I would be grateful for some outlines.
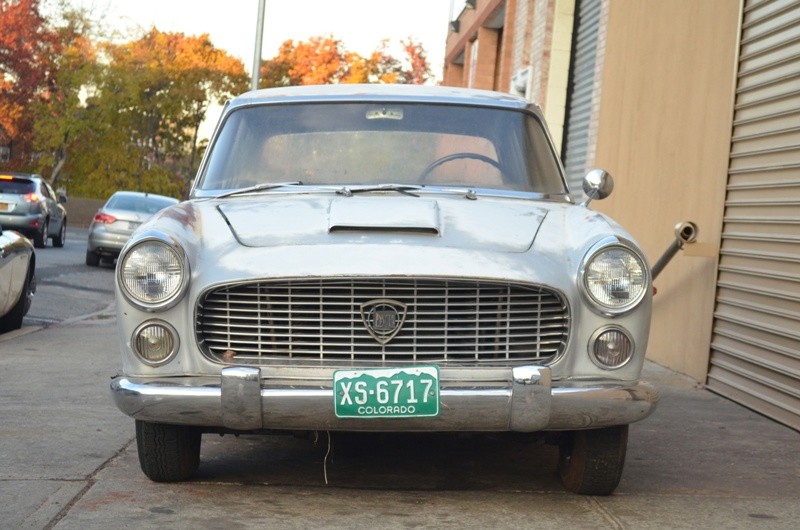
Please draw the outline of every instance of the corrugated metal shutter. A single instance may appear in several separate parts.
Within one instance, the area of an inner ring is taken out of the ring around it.
[[[734,124],[721,252],[708,388],[800,431],[800,4],[795,0],[748,0],[744,7]]]
[[[586,171],[586,164],[589,136],[589,129],[592,112],[592,100],[594,91],[595,65],[597,53],[597,42],[601,11],[601,0],[577,0],[575,6],[575,20],[565,119],[565,130],[561,152],[568,184],[572,193],[577,194],[582,193],[582,181]]]

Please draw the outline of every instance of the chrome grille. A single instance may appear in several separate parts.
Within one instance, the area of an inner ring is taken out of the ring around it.
[[[198,301],[196,327],[198,343],[205,354],[217,361],[234,356],[236,363],[264,363],[268,360],[333,361],[375,363],[416,363],[503,364],[522,361],[546,362],[561,353],[567,341],[569,320],[568,309],[559,295],[550,290],[535,286],[500,283],[434,279],[358,278],[256,282],[222,287],[208,292]],[[396,300],[407,306],[407,315],[399,332],[386,344],[381,344],[369,332],[362,317],[362,304],[384,299]]]

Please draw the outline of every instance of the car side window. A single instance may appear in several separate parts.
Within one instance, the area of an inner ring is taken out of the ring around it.
[[[47,183],[42,181],[41,192],[46,198],[52,199],[54,195],[53,195],[52,191]]]

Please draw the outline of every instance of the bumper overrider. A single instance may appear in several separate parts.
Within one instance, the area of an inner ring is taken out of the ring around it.
[[[653,385],[640,381],[623,382],[569,381],[553,386],[550,369],[546,367],[528,366],[509,368],[507,382],[461,383],[446,380],[444,369],[440,390],[440,413],[434,417],[388,418],[338,418],[334,411],[333,387],[329,385],[302,386],[294,382],[281,382],[263,378],[260,368],[232,366],[222,369],[219,377],[139,378],[119,376],[112,381],[111,390],[118,408],[135,419],[152,422],[244,431],[271,430],[394,431],[507,431],[531,432],[543,430],[567,430],[597,428],[627,424],[644,419],[655,409],[659,396]]]

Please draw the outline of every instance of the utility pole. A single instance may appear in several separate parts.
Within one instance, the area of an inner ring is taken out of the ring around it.
[[[254,90],[258,89],[260,74],[261,59],[263,38],[264,15],[265,7],[265,0],[259,0],[256,33],[256,38],[252,74],[251,89]]]

